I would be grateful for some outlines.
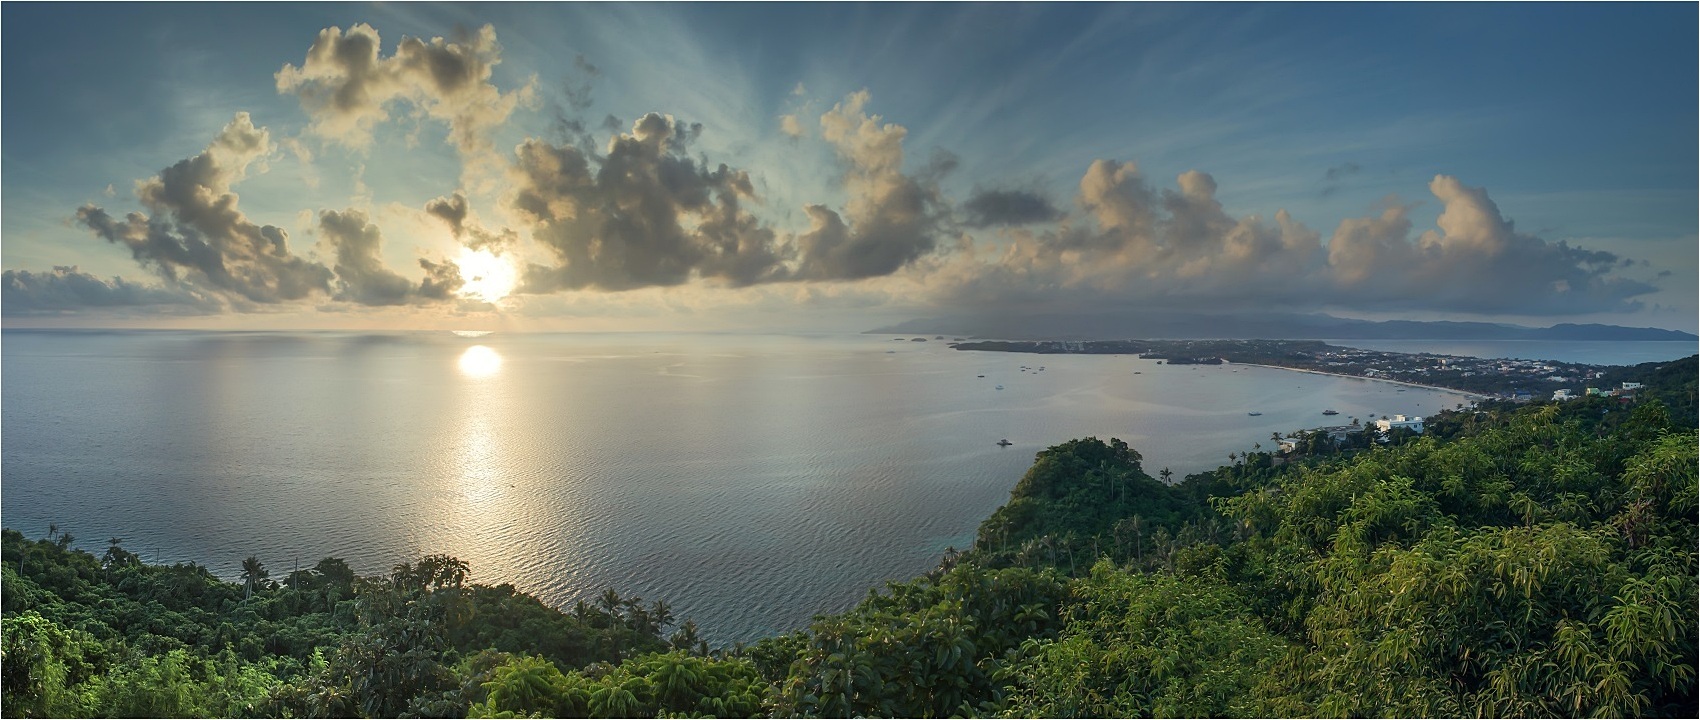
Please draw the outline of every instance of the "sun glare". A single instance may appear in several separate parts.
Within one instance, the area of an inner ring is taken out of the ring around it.
[[[507,296],[516,285],[517,275],[514,265],[508,260],[497,256],[487,250],[463,249],[456,262],[463,280],[459,293],[463,297],[494,303]]]
[[[482,345],[477,345],[466,349],[459,358],[458,365],[460,372],[468,377],[481,378],[493,375],[499,371],[503,363],[503,359],[497,352],[490,348]]]

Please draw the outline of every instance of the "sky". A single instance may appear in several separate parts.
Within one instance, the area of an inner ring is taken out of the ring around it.
[[[1696,331],[1699,103],[1695,4],[499,4],[7,4],[0,8],[0,307],[5,326],[614,330],[862,330],[923,315],[1316,311],[1344,317],[1475,320],[1537,325],[1582,321]]]

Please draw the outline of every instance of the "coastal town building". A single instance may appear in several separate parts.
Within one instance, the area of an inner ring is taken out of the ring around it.
[[[1408,417],[1402,414],[1397,414],[1390,419],[1386,418],[1375,421],[1376,426],[1384,433],[1396,428],[1411,430],[1417,433],[1423,433],[1424,417]]]

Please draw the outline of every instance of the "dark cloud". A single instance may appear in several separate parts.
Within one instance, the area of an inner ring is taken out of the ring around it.
[[[425,258],[420,258],[418,262],[426,274],[417,292],[418,296],[426,300],[438,301],[456,299],[456,293],[464,284],[464,280],[457,265],[451,261],[433,262]]]
[[[436,198],[427,202],[425,209],[427,213],[444,221],[457,238],[464,234],[465,226],[469,211],[467,201],[463,194],[458,192],[449,196]]]
[[[337,292],[334,299],[369,306],[384,306],[425,303],[450,299],[463,282],[458,268],[451,260],[437,263],[421,258],[419,262],[428,275],[417,287],[411,281],[386,267],[381,258],[382,233],[363,211],[350,209],[341,212],[324,210],[319,216],[319,231],[325,243],[333,249],[336,259]]]
[[[457,192],[447,196],[433,199],[425,205],[426,213],[443,221],[449,228],[454,237],[465,246],[474,250],[487,250],[498,256],[519,243],[518,233],[508,228],[493,230],[485,228],[472,219],[468,202],[463,193]]]
[[[1062,213],[1044,194],[1022,190],[976,190],[961,207],[966,216],[965,224],[974,228],[1023,225],[1054,221],[1062,218]]]
[[[1342,165],[1328,168],[1325,172],[1324,177],[1325,181],[1333,182],[1342,179],[1347,176],[1355,174],[1361,171],[1362,167],[1354,163],[1349,162]]]
[[[319,232],[324,241],[334,250],[336,261],[335,269],[337,290],[334,299],[369,306],[400,305],[408,302],[413,293],[410,281],[387,268],[379,256],[383,238],[379,228],[369,222],[365,213],[351,209],[342,212],[324,211],[319,214]]]
[[[238,113],[204,152],[165,169],[159,176],[137,184],[137,195],[153,215],[133,212],[119,220],[91,203],[78,209],[76,219],[98,236],[129,248],[134,258],[172,284],[187,283],[232,294],[250,303],[267,304],[298,300],[330,291],[331,269],[291,253],[284,229],[251,223],[241,211],[231,186],[245,176],[248,165],[268,155],[272,148],[267,130],[253,126],[247,113]]]
[[[748,174],[722,165],[712,170],[688,156],[685,150],[702,128],[650,113],[610,142],[607,155],[595,161],[575,146],[528,140],[518,148],[511,178],[515,191],[511,205],[530,224],[532,237],[555,255],[559,265],[529,265],[524,274],[522,291],[537,292],[586,288],[616,290],[681,284],[695,277],[718,279],[740,286],[781,278],[785,270],[774,234],[741,206],[754,196]]]
[[[1328,197],[1338,192],[1343,186],[1344,179],[1361,171],[1362,167],[1355,163],[1349,162],[1341,165],[1328,168],[1324,173],[1323,184],[1320,194],[1323,197]]]
[[[222,303],[212,296],[184,287],[150,287],[116,277],[106,280],[80,271],[74,266],[57,266],[48,272],[34,272],[26,270],[7,270],[0,274],[0,310],[6,315],[26,315],[53,314],[103,308],[107,309],[143,306],[172,306],[167,309],[188,313],[208,313],[222,310]]]

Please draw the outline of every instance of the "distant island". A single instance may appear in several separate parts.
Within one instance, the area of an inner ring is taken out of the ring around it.
[[[1000,316],[956,316],[921,318],[867,331],[871,334],[944,334],[1013,340],[1082,340],[1096,338],[1224,339],[1489,340],[1606,341],[1700,341],[1700,336],[1680,331],[1595,324],[1558,324],[1543,329],[1499,323],[1436,321],[1374,321],[1340,318],[1322,314],[1268,313],[1221,315],[1198,313],[1127,313],[1078,315],[1048,314]]]
[[[978,341],[949,344],[956,350],[1053,354],[1125,354],[1175,365],[1252,364],[1336,375],[1402,382],[1509,400],[1560,399],[1596,395],[1632,399],[1638,396],[1655,396],[1682,416],[1693,416],[1696,367],[1700,356],[1629,366],[1592,365],[1539,360],[1490,359],[1422,353],[1404,353],[1343,347],[1312,340],[1110,340],[1102,341]]]

